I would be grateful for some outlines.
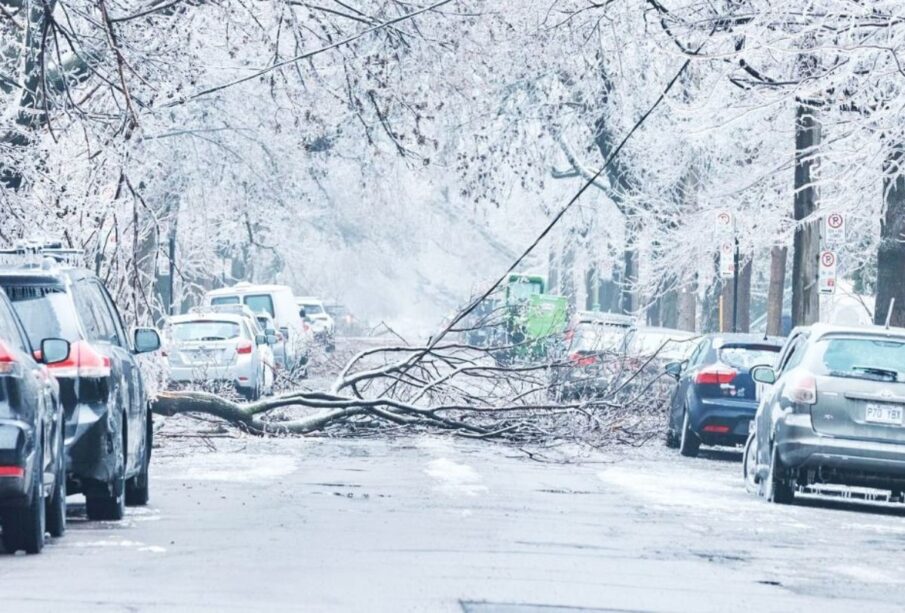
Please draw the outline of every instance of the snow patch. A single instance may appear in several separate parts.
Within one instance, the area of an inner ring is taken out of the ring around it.
[[[434,479],[441,482],[437,489],[446,493],[453,495],[477,496],[479,493],[487,491],[487,486],[483,484],[481,476],[471,467],[464,464],[460,464],[445,458],[439,458],[429,462],[424,472]]]
[[[166,553],[166,548],[158,546],[147,546],[145,547],[141,547],[137,550],[141,552],[160,553]]]
[[[853,565],[846,566],[835,566],[828,569],[834,572],[848,577],[857,581],[868,583],[902,583],[902,578],[895,576],[873,567]]]
[[[157,478],[168,480],[198,480],[209,481],[254,482],[277,479],[295,472],[297,468],[297,461],[295,457],[288,455],[221,454],[200,455],[180,460],[179,464],[186,462],[186,466],[177,466]]]

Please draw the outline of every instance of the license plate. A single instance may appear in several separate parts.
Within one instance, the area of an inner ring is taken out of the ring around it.
[[[889,425],[903,425],[903,415],[905,415],[905,407],[893,405],[883,405],[870,403],[866,405],[865,414],[865,422]]]

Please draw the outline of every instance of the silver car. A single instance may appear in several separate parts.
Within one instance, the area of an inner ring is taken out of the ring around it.
[[[266,339],[263,334],[256,334],[247,318],[242,315],[226,313],[209,312],[205,313],[193,313],[171,317],[165,326],[166,352],[169,363],[169,378],[172,383],[181,384],[230,385],[250,400],[258,399],[266,388]]]
[[[905,329],[874,327],[854,328],[817,324],[813,326],[793,329],[774,367],[759,366],[752,369],[752,378],[762,384],[762,394],[745,457],[745,473],[751,487],[772,502],[790,503],[800,488],[820,484],[866,487],[887,490],[900,499],[905,487]]]

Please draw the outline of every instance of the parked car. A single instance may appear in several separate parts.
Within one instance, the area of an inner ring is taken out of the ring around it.
[[[66,466],[63,407],[59,395],[59,385],[44,365],[60,363],[69,357],[70,346],[65,339],[43,338],[35,351],[6,294],[0,291],[0,523],[3,547],[8,554],[21,549],[33,554],[42,552],[46,531],[55,537],[63,536],[66,526]]]
[[[292,291],[287,285],[254,285],[243,282],[231,287],[214,290],[206,293],[203,301],[205,305],[245,304],[255,313],[264,312],[270,315],[276,322],[285,340],[284,344],[275,346],[275,358],[289,371],[299,371],[303,375],[307,374],[309,334],[306,330]]]
[[[297,297],[296,302],[299,308],[299,314],[311,327],[316,341],[324,345],[327,351],[333,351],[335,347],[335,322],[333,318],[325,309],[323,302],[319,299],[315,297]]]
[[[898,498],[905,489],[905,328],[845,327],[823,324],[793,329],[775,365],[752,368],[752,378],[764,385],[763,399],[757,411],[753,433],[749,440],[745,465],[747,474],[760,494],[775,503],[792,503],[797,489],[818,484],[868,487],[887,490]]]
[[[157,331],[151,328],[136,328],[129,336],[114,302],[101,281],[91,272],[57,260],[62,250],[46,249],[37,252],[46,258],[39,265],[24,259],[22,266],[0,268],[0,284],[7,294],[23,324],[32,346],[39,346],[45,338],[58,338],[70,342],[69,358],[47,365],[58,382],[65,415],[65,443],[67,459],[67,493],[84,493],[88,518],[95,520],[117,520],[123,518],[125,505],[145,505],[149,497],[149,467],[152,445],[152,417],[137,358],[138,354],[154,351],[161,345]]]
[[[782,339],[746,334],[709,334],[699,341],[688,359],[667,363],[664,369],[678,381],[671,399],[667,430],[667,446],[680,449],[681,454],[690,457],[696,456],[701,445],[741,445],[746,442],[750,423],[757,409],[757,390],[749,372],[757,365],[772,365],[777,357],[782,346]]]
[[[552,369],[552,389],[565,399],[597,397],[611,390],[622,369],[626,348],[626,342],[632,327],[634,319],[612,314],[594,314],[588,315],[580,313],[574,317],[565,335],[565,350],[566,358],[562,367]]]
[[[266,339],[263,333],[257,332],[249,318],[241,314],[212,311],[202,311],[170,317],[167,321],[164,330],[167,357],[169,364],[169,380],[176,384],[225,384],[234,386],[236,390],[250,400],[257,400],[266,389]]]

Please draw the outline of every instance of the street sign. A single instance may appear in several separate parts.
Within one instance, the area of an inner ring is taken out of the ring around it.
[[[716,231],[719,236],[727,236],[731,234],[733,230],[733,216],[730,210],[722,209],[717,211],[716,218]]]
[[[837,256],[833,251],[825,250],[820,253],[818,277],[818,294],[833,294],[835,290],[836,282]]]
[[[735,244],[733,240],[723,240],[720,245],[719,262],[719,273],[721,278],[733,278],[735,269]]]
[[[844,214],[836,211],[829,211],[824,218],[824,241],[827,246],[839,246],[845,244],[846,224],[846,220]]]

